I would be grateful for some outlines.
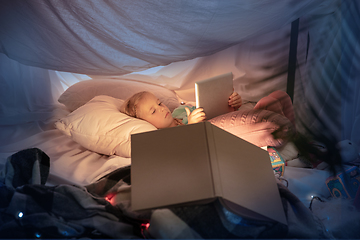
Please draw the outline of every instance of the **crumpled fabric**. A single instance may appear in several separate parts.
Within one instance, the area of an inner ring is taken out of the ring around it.
[[[142,0],[132,1],[62,0],[40,0],[32,1],[13,0],[9,1],[0,1],[0,51],[9,57],[23,64],[49,69],[68,72],[99,75],[120,75],[160,65],[166,65],[176,61],[182,61],[210,55],[216,52],[232,46],[246,39],[276,30],[302,16],[310,14],[323,14],[332,11],[335,0],[320,0],[316,1],[308,0],[299,1],[295,0],[281,1],[272,0],[262,1],[221,1],[217,0],[179,1],[158,1]]]
[[[131,189],[130,166],[118,169],[94,183],[84,187],[68,185],[46,186],[42,184],[28,184],[33,181],[28,178],[22,179],[23,185],[12,185],[8,187],[5,183],[21,182],[12,180],[10,176],[20,176],[15,172],[20,171],[27,175],[29,171],[45,176],[42,172],[48,170],[40,163],[46,163],[47,155],[38,149],[27,149],[22,151],[21,156],[30,156],[31,161],[25,163],[19,159],[15,160],[19,155],[14,155],[8,158],[10,165],[19,165],[6,168],[0,176],[0,238],[118,238],[140,238],[144,236],[152,237],[146,229],[140,227],[145,223],[156,222],[158,231],[154,233],[165,237],[171,235],[171,229],[181,231],[176,236],[195,236],[199,238],[220,238],[224,239],[245,238],[304,238],[329,239],[333,237],[325,228],[321,221],[307,208],[302,204],[300,200],[279,182],[278,186],[287,219],[287,225],[273,222],[259,221],[244,218],[227,211],[219,200],[204,204],[167,208],[175,215],[167,214],[164,219],[161,214],[153,214],[162,210],[151,210],[143,212],[131,211],[131,202],[129,196]],[[176,222],[181,224],[180,230],[178,225],[169,225]],[[8,169],[17,169],[14,173]],[[33,178],[40,179],[39,175]]]
[[[120,220],[120,216],[104,198],[94,196],[88,192],[86,188],[70,185],[44,186],[48,173],[49,167],[47,155],[38,148],[24,150],[9,157],[6,167],[0,176],[0,238],[80,238],[84,237],[95,238],[139,238],[139,235],[134,235],[134,230],[132,225],[126,222]]]
[[[30,149],[22,150],[8,157],[4,170],[0,174],[0,179],[8,188],[13,189],[19,186],[26,184],[45,184],[49,174],[50,166],[50,158],[44,152],[37,148],[32,148]]]

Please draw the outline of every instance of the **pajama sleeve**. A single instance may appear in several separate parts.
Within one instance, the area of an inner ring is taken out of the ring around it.
[[[181,119],[183,124],[188,124],[187,114],[185,108],[186,107],[190,109],[190,113],[191,112],[197,108],[194,106],[190,106],[182,105],[177,108],[175,109],[174,110],[172,113],[173,118]]]

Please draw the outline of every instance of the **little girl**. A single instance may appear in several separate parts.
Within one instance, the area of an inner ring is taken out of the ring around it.
[[[135,94],[126,100],[121,108],[121,112],[122,112],[132,117],[142,119],[152,124],[158,129],[172,127],[180,125],[197,123],[206,120],[206,115],[202,108],[198,108],[185,106],[185,109],[187,117],[187,122],[173,116],[168,107],[163,104],[155,95],[147,91],[143,91]],[[263,98],[255,105],[254,109],[263,109],[275,112],[283,115],[289,119],[293,124],[295,126],[294,114],[290,97],[284,91],[276,91],[268,96]],[[237,92],[233,92],[229,98],[228,104],[236,110],[242,105],[242,101],[241,97]],[[178,114],[177,108],[174,112],[177,116]]]

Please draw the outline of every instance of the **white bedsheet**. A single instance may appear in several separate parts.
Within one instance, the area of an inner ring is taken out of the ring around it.
[[[88,150],[72,140],[54,127],[54,122],[70,112],[65,110],[61,105],[56,105],[51,118],[46,121],[41,121],[30,124],[26,124],[16,125],[9,127],[15,133],[11,135],[9,130],[7,142],[10,144],[3,144],[0,148],[0,169],[5,165],[7,157],[21,150],[28,148],[38,148],[45,152],[50,158],[50,172],[48,184],[57,184],[64,183],[80,185],[86,185],[95,181],[114,170],[121,167],[128,166],[131,162],[130,158],[124,158],[116,156],[109,156],[96,153]],[[41,127],[36,128],[33,126],[41,126]],[[32,131],[28,130],[29,126]]]
[[[55,129],[40,133],[15,144],[1,147],[1,149],[7,148],[7,153],[0,153],[1,165],[3,165],[7,157],[13,153],[26,148],[37,147],[46,153],[50,158],[50,170],[49,183],[54,184],[65,183],[81,185],[86,185],[95,181],[114,170],[118,168],[126,166],[130,164],[130,158],[124,158],[116,156],[109,156],[103,155],[87,150],[63,134],[58,129]]]

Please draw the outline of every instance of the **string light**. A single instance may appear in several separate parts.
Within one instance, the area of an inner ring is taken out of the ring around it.
[[[105,198],[105,200],[109,202],[109,203],[113,205],[113,199],[116,194],[114,193],[109,193]]]
[[[17,214],[18,218],[22,218],[24,216],[23,212],[19,211],[21,212],[18,212],[18,216]]]
[[[146,239],[147,238],[146,235],[147,232],[149,227],[150,227],[150,223],[148,222],[146,223],[142,223],[140,226],[142,236]]]
[[[320,198],[321,197],[314,196],[312,194],[310,203],[309,208],[312,212],[312,206],[313,200],[320,200],[318,201],[323,202],[325,201]]]

